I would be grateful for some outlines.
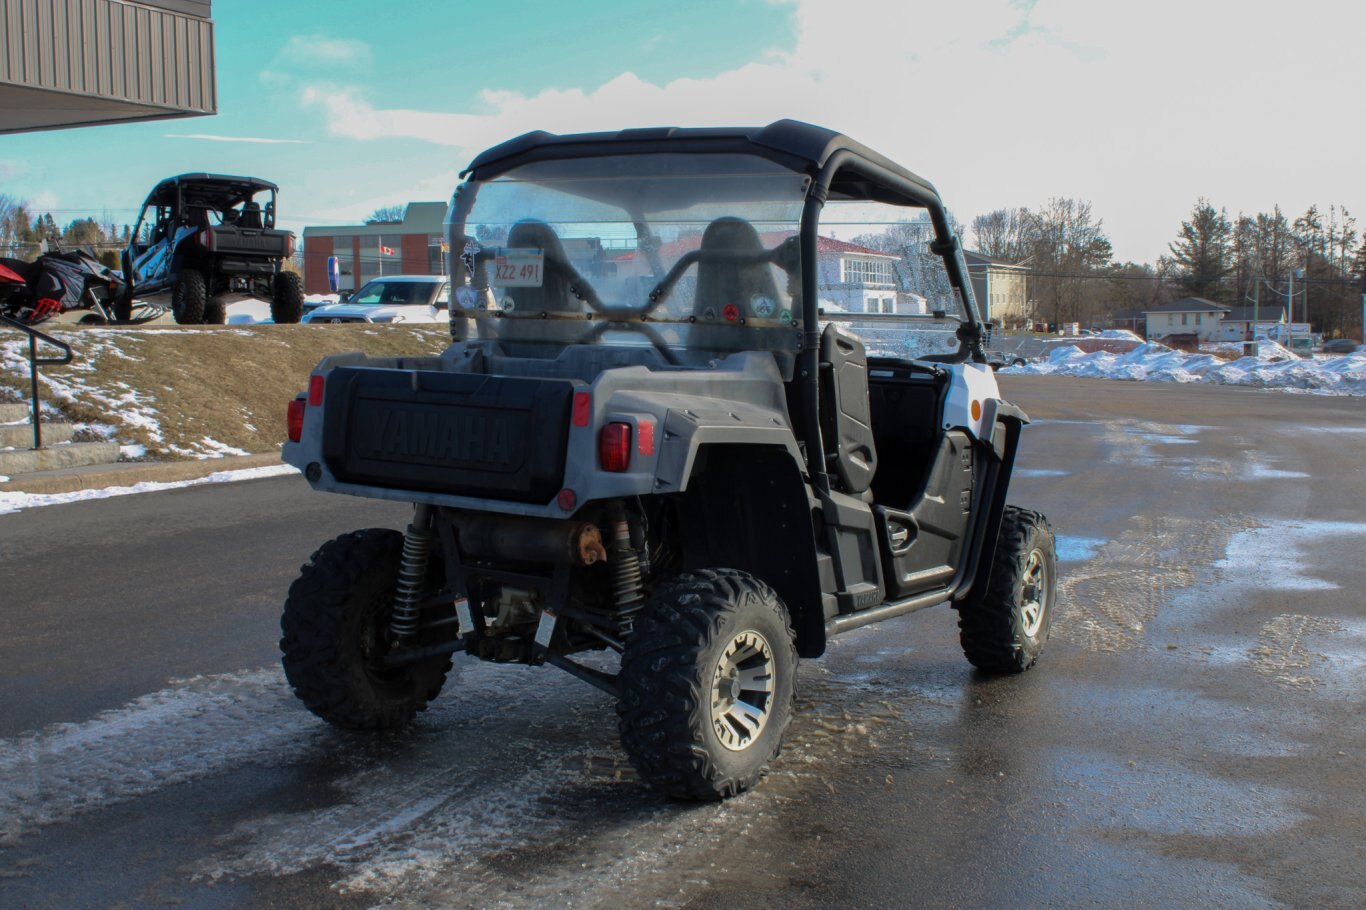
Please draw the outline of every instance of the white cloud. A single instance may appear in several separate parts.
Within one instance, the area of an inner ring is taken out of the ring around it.
[[[360,220],[381,207],[412,202],[448,202],[459,179],[458,175],[459,167],[428,175],[416,175],[398,192],[387,190],[380,192],[367,191],[348,194],[344,201],[334,200],[330,197],[313,197],[297,204],[306,208],[291,207],[283,216],[282,225],[300,232],[306,226],[358,224]],[[334,203],[323,207],[315,207],[318,198],[325,198]]]
[[[0,160],[0,179],[17,179],[27,174],[29,169],[26,162],[10,160]]]
[[[336,38],[320,34],[293,36],[287,41],[276,59],[276,63],[287,62],[295,66],[325,65],[331,67],[343,66],[366,70],[371,66],[373,59],[371,48],[366,42],[354,39]]]
[[[1038,205],[1054,194],[1089,199],[1105,222],[1119,257],[1150,261],[1162,253],[1199,195],[1234,211],[1269,210],[1277,201],[1292,214],[1314,202],[1366,208],[1366,180],[1358,161],[1363,135],[1351,103],[1357,81],[1358,37],[1366,28],[1366,5],[1304,0],[1273,15],[1235,10],[1216,0],[1161,0],[1121,5],[1090,0],[991,0],[955,4],[915,0],[777,0],[793,9],[794,46],[715,77],[654,84],[624,72],[601,85],[524,94],[490,88],[480,95],[478,112],[438,112],[376,107],[359,87],[314,82],[300,89],[304,106],[323,112],[330,134],[351,139],[407,138],[456,147],[465,155],[529,129],[572,132],[665,124],[683,126],[760,124],[788,116],[844,131],[935,181],[962,219],[1002,206]]]
[[[43,190],[29,196],[26,201],[30,212],[36,214],[63,210],[61,199],[56,193],[48,190]]]
[[[209,134],[164,134],[164,138],[243,143],[260,144],[310,144],[305,140],[270,138],[226,136]]]

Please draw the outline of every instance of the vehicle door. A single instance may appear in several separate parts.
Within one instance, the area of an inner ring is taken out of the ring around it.
[[[160,288],[166,283],[170,266],[175,225],[171,206],[146,204],[140,214],[129,249],[129,265],[132,273],[126,278],[138,291],[143,293]]]

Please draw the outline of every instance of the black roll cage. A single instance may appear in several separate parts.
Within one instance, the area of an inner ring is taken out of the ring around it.
[[[158,213],[153,223],[161,222],[161,208],[168,209],[168,217],[184,217],[186,186],[202,189],[210,207],[227,208],[251,199],[259,192],[270,192],[270,198],[262,212],[264,229],[274,229],[278,186],[271,182],[258,178],[202,173],[178,175],[164,180],[157,184],[145,199],[132,235],[132,242],[136,243],[149,208]]]
[[[828,198],[922,207],[929,213],[935,237],[929,248],[943,260],[951,285],[958,293],[968,319],[957,329],[960,345],[956,354],[928,356],[924,360],[954,363],[969,360],[985,364],[985,330],[970,284],[959,238],[953,233],[943,201],[930,183],[847,136],[814,125],[783,119],[758,129],[639,129],[608,133],[557,135],[538,131],[519,136],[479,154],[460,175],[468,181],[456,188],[448,217],[448,243],[454,257],[479,184],[528,163],[543,161],[639,154],[748,154],[766,158],[809,178],[799,229],[801,264],[803,339],[794,379],[801,385],[802,423],[812,481],[825,494],[831,489],[823,461],[819,396],[818,234],[820,214]],[[669,281],[661,281],[657,291],[667,293]]]

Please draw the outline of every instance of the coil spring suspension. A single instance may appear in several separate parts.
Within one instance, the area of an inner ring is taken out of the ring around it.
[[[420,504],[415,507],[413,522],[406,528],[392,614],[389,627],[394,644],[400,643],[415,632],[418,625],[420,597],[427,575],[432,542],[430,505]]]
[[[643,590],[640,560],[631,543],[629,523],[624,515],[618,515],[612,519],[613,551],[611,559],[612,573],[612,589],[621,635],[629,634],[635,618],[644,607],[645,598]]]

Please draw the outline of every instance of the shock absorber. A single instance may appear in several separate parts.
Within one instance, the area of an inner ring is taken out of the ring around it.
[[[394,600],[394,604],[389,627],[393,642],[396,646],[417,630],[420,599],[427,575],[432,542],[431,519],[431,506],[424,504],[416,504],[414,510],[413,520],[406,529]]]
[[[642,583],[642,575],[639,557],[631,542],[631,527],[624,510],[619,508],[615,511],[610,520],[612,535],[612,554],[609,561],[612,569],[612,589],[621,634],[628,634],[635,616],[643,609],[645,600]]]

